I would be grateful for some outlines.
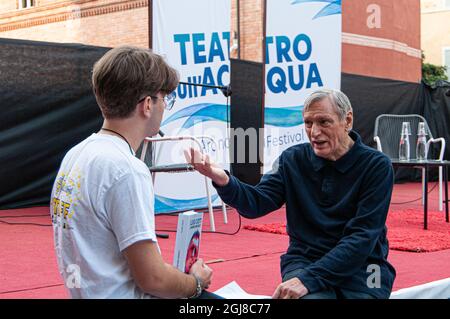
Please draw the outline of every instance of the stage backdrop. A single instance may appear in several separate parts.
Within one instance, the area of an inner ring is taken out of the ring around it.
[[[6,39],[0,39],[0,104],[1,108],[0,127],[0,209],[15,208],[49,204],[51,189],[63,157],[69,149],[100,129],[103,119],[92,91],[90,76],[93,65],[109,48],[86,46],[78,44],[65,44]]]
[[[230,0],[195,0],[191,1],[179,0],[153,0],[152,46],[154,51],[165,56],[169,63],[180,72],[181,82],[197,83],[211,85],[228,85],[230,80],[229,53],[231,4]],[[203,149],[217,162],[222,163],[224,168],[229,168],[229,143],[227,131],[229,116],[226,98],[219,89],[180,84],[176,91],[177,99],[173,109],[165,112],[161,129],[167,135],[209,135],[215,139],[216,145],[211,144],[208,140],[202,140]],[[204,178],[197,173],[172,174],[161,173],[156,175],[155,186],[155,211],[159,213],[207,207]],[[156,151],[158,164],[180,163],[185,162],[182,151],[189,143],[166,142],[158,145]],[[214,188],[209,185],[215,206],[220,203]]]
[[[321,87],[340,89],[341,65],[341,0],[267,0],[266,37],[266,83],[265,108],[264,172],[270,170],[273,162],[284,150],[293,145],[308,141],[304,129],[302,113],[303,103],[307,96]]]

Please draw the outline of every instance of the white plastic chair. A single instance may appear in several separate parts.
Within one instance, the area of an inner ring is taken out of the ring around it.
[[[431,144],[437,143],[441,144],[439,155],[439,157],[434,160],[443,160],[446,142],[444,138],[434,138],[425,118],[415,114],[405,115],[381,114],[376,118],[374,132],[374,140],[377,146],[377,149],[385,154],[392,159],[396,158],[398,159],[399,144],[402,126],[402,122],[410,122],[411,133],[410,138],[410,159],[416,159],[416,147],[418,126],[419,122],[424,122],[427,136],[427,149],[430,150]],[[443,169],[441,165],[439,168],[439,210],[443,211],[443,182]],[[424,195],[425,168],[422,168],[422,190]],[[422,196],[422,204],[424,204],[424,196]],[[431,154],[428,151],[428,156]]]
[[[153,183],[155,182],[155,173],[181,173],[195,171],[192,165],[187,163],[160,165],[156,165],[155,143],[171,141],[182,141],[189,140],[195,143],[203,155],[203,148],[200,140],[207,139],[211,141],[214,145],[216,144],[213,138],[209,136],[165,136],[161,137],[145,137],[143,144],[140,159],[149,166],[149,169],[152,175]],[[210,219],[210,227],[211,231],[215,232],[215,223],[210,190],[209,191],[207,176],[204,177],[205,184],[205,188]],[[227,224],[227,213],[225,204],[222,200],[222,211],[224,219],[224,223]],[[147,153],[151,157],[150,161],[146,160]]]

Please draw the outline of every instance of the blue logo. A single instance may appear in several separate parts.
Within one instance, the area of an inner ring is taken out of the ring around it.
[[[178,111],[162,122],[161,127],[180,119],[186,119],[180,130],[183,129],[188,129],[197,124],[210,121],[216,121],[227,122],[227,106],[222,104],[202,103],[196,104],[184,108]],[[269,125],[279,127],[294,127],[303,124],[303,118],[302,114],[303,106],[295,106],[291,107],[266,107],[264,111],[265,113],[265,125]]]
[[[155,195],[155,212],[158,213],[165,212],[178,211],[192,209],[207,207],[207,197],[188,199],[176,199]],[[213,202],[218,199],[218,195],[211,195],[211,201]]]
[[[341,14],[342,12],[342,6],[341,4],[342,0],[292,0],[290,5],[301,4],[311,2],[323,2],[328,3],[324,8],[315,15],[313,19],[317,19],[318,18],[332,15]]]

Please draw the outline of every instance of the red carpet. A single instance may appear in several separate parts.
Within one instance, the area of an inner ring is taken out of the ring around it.
[[[37,225],[50,225],[48,207],[37,207],[35,208],[0,211],[0,299],[9,298],[67,298],[68,296],[57,268],[53,244],[53,235],[51,227]],[[208,233],[210,219],[205,214],[200,257],[207,261],[222,260],[209,265],[214,271],[211,289],[213,291],[234,280],[248,293],[271,295],[280,282],[280,255],[285,252],[288,245],[288,236],[253,231],[242,229],[234,235],[226,235],[218,232],[233,234],[238,228],[239,222],[237,213],[233,210],[228,213],[229,223],[225,226],[220,212],[215,212],[217,233]],[[391,250],[388,258],[397,270],[397,277],[394,283],[394,290],[413,286],[450,277],[448,262],[450,258],[450,249],[421,254]],[[160,239],[159,242],[164,260],[168,263],[172,262],[175,234],[167,231],[176,229],[177,217],[157,215],[156,224],[158,232],[171,234],[169,239]],[[409,202],[421,195],[420,183],[395,185],[393,202]],[[285,208],[276,211],[257,220],[261,224],[283,224],[285,220]],[[437,220],[430,216],[429,232],[436,232],[439,225],[449,227],[444,220],[444,213],[438,213]],[[437,191],[430,193],[430,210],[437,211]],[[394,207],[406,210],[410,208],[421,210],[418,201]],[[418,233],[422,233],[422,214],[418,214],[416,226],[410,224]],[[242,219],[242,226],[254,224],[255,220]]]
[[[406,210],[390,211],[387,222],[388,232],[388,237],[390,249],[395,250],[415,252],[431,252],[450,249],[450,224],[445,222],[445,214],[442,212],[428,212],[428,230],[423,230],[423,210],[411,209],[404,209]],[[270,223],[266,224],[244,225],[245,229],[286,235],[286,223]]]

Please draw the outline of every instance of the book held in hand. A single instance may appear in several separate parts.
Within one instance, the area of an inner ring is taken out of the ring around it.
[[[195,262],[198,259],[203,218],[203,213],[193,211],[190,211],[179,214],[174,254],[173,266],[183,272],[188,273],[191,267]]]

